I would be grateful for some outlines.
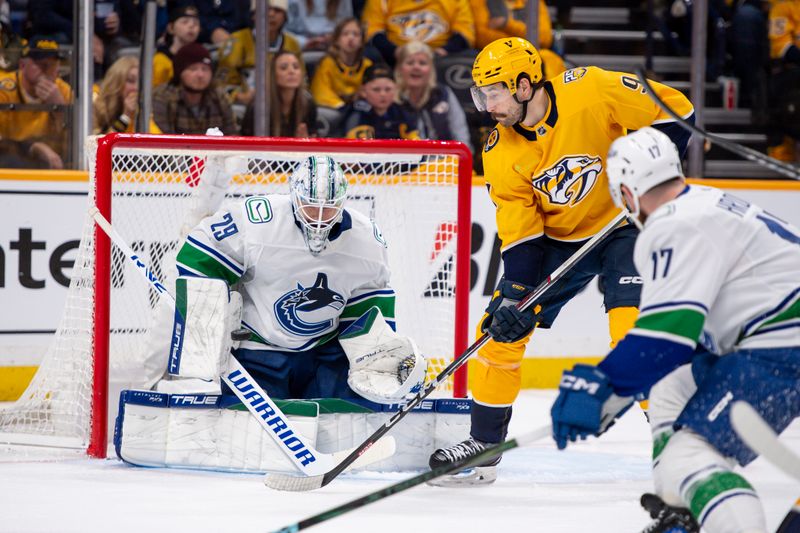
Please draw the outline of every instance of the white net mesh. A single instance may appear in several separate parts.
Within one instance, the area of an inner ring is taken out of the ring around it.
[[[423,152],[409,155],[368,152],[330,153],[341,165],[350,183],[347,209],[358,210],[375,220],[388,244],[392,284],[397,293],[397,331],[412,337],[423,353],[434,361],[429,374],[436,375],[453,356],[455,329],[455,281],[458,198],[458,157]],[[115,148],[112,153],[112,225],[168,288],[175,276],[174,258],[187,230],[218,207],[223,199],[252,195],[287,192],[286,180],[296,164],[311,153],[265,149],[262,144],[246,150],[204,150],[202,145],[181,150],[163,149],[155,146]],[[55,445],[88,445],[91,412],[93,359],[94,225],[87,217],[62,319],[52,344],[29,388],[15,405],[0,412],[0,442],[26,440],[24,434],[36,435],[36,442],[52,440]],[[109,363],[111,416],[115,415],[117,389],[140,385],[148,380],[142,359],[154,306],[158,296],[118,250],[112,247]],[[97,139],[87,141],[87,152],[90,156],[90,206],[95,202],[94,157]]]

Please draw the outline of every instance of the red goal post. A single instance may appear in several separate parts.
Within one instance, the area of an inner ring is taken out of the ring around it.
[[[185,233],[187,217],[214,204],[214,192],[201,192],[209,175],[223,176],[226,183],[224,199],[287,191],[286,179],[298,161],[309,155],[330,154],[341,164],[350,184],[347,208],[359,210],[374,218],[388,242],[392,284],[397,294],[397,330],[412,337],[433,363],[430,373],[435,376],[452,358],[467,349],[471,214],[472,157],[465,145],[457,142],[430,141],[269,138],[124,134],[111,134],[86,141],[90,168],[90,200],[161,279],[169,282],[174,276],[170,264]],[[61,324],[34,380],[15,406],[0,412],[0,443],[6,433],[51,436],[56,442],[76,440],[91,456],[105,457],[116,390],[140,385],[141,367],[149,367],[140,360],[157,297],[98,228],[87,218]],[[466,368],[462,366],[449,387],[454,397],[466,396]],[[114,385],[109,394],[109,375]]]

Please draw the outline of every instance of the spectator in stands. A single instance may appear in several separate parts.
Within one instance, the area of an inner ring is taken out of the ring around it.
[[[136,131],[136,119],[138,112],[139,59],[134,56],[123,56],[112,65],[103,80],[98,93],[94,101],[94,119],[93,134],[99,134],[118,132],[132,133]],[[151,117],[147,133],[162,133]]]
[[[217,127],[226,135],[236,134],[237,130],[232,111],[224,92],[213,84],[213,72],[211,59],[208,50],[200,43],[190,43],[181,48],[174,57],[174,76],[171,82],[155,88],[153,94],[154,119],[158,127],[165,133],[194,134],[204,134],[210,127]]]
[[[395,62],[397,47],[412,41],[420,41],[429,45],[437,55],[443,56],[472,48],[475,42],[475,28],[473,16],[468,0],[380,0],[367,0],[363,15],[363,20],[366,26],[367,39],[370,45],[375,48],[386,63],[393,66]]]
[[[285,50],[275,54],[271,66],[270,105],[270,124],[269,135],[275,136],[304,138],[317,136],[317,122],[316,107],[307,89],[305,81],[305,75],[301,59],[296,53]],[[252,102],[248,107],[243,118],[242,135],[254,135],[254,106]]]
[[[769,0],[744,0],[736,7],[731,21],[730,34],[735,37],[729,41],[734,76],[740,80],[739,103],[740,107],[751,107],[754,123],[765,124],[767,107],[767,87],[769,60],[768,16]]]
[[[356,18],[349,18],[342,21],[334,28],[332,42],[327,54],[319,63],[314,73],[311,85],[311,93],[315,102],[320,108],[320,114],[325,114],[334,128],[341,118],[341,110],[354,99],[361,84],[364,72],[373,62],[363,56],[364,43],[362,27]]]
[[[135,43],[141,43],[142,39],[142,24],[148,2],[140,0],[119,0],[120,14],[122,33],[130,40]],[[170,5],[175,3],[171,0],[156,0],[155,33],[156,37],[166,33],[166,27],[169,21],[170,9]]]
[[[200,24],[202,29],[198,42],[213,44],[220,46],[228,40],[234,32],[246,28],[249,23],[248,14],[250,10],[251,0],[193,0],[193,4],[197,7],[200,14]],[[181,6],[190,2],[180,1]]]
[[[475,21],[476,39],[476,48],[481,49],[496,40],[505,37],[516,37],[527,38],[527,27],[524,21],[526,0],[469,0]],[[538,0],[538,9],[539,29],[538,34],[539,44],[538,48],[543,62],[545,79],[549,79],[566,70],[563,59],[550,49],[553,43],[552,26],[547,6],[543,0]]]
[[[353,16],[352,4],[351,0],[288,0],[288,21],[285,29],[297,38],[303,50],[325,50],[331,45],[332,35],[336,25],[340,22]]]
[[[18,67],[18,63],[25,41],[21,36],[15,33],[10,23],[4,20],[0,20],[0,73],[7,73],[13,71]],[[0,5],[6,5],[0,0]]]
[[[800,138],[800,0],[774,0],[769,11],[769,27],[770,55],[773,61],[773,66],[770,84],[770,107],[772,111],[771,127],[768,133],[768,154],[778,159],[790,162],[798,160],[797,142]]]
[[[254,76],[255,57],[256,53],[255,46],[256,41],[254,23],[253,27],[247,28],[234,32],[224,44],[219,55],[217,78],[218,82],[225,85],[231,96],[232,101],[243,104],[249,103],[253,98],[255,81]],[[269,37],[269,55],[284,50],[299,54],[302,50],[296,39],[283,30],[287,21],[288,0],[271,0],[268,15]],[[251,23],[255,13],[251,12]]]
[[[344,120],[344,129],[347,138],[370,139],[419,139],[417,128],[417,118],[395,102],[397,95],[397,87],[390,69],[382,63],[368,67],[364,73],[362,86],[359,92],[361,97],[353,103]]]
[[[57,42],[61,44],[70,44],[72,41],[73,2],[60,0],[29,0],[28,5],[28,18],[31,28],[32,34],[50,36]]]
[[[465,113],[453,91],[445,85],[438,83],[434,63],[434,54],[430,47],[423,43],[412,41],[398,48],[395,74],[400,102],[410,115],[416,114],[418,118],[417,128],[420,138],[438,140],[457,140],[463,142],[472,150]]]
[[[197,41],[200,31],[199,11],[193,6],[185,6],[173,9],[170,13],[169,22],[166,27],[165,42],[159,46],[153,60],[153,87],[168,82],[173,78],[173,56],[185,45]]]
[[[65,109],[56,107],[51,111],[6,110],[0,113],[0,153],[4,154],[2,166],[62,169],[64,165],[62,158],[66,148],[66,126],[67,114]],[[23,50],[23,57],[19,60],[19,70],[0,76],[0,104],[45,104],[63,107],[71,102],[72,96],[70,86],[58,77],[60,58],[59,46],[54,40],[35,35]]]

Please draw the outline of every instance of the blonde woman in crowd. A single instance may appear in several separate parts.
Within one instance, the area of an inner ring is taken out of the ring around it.
[[[272,75],[270,87],[270,126],[269,135],[274,136],[306,138],[317,136],[316,124],[317,120],[316,106],[306,88],[305,75],[301,60],[298,55],[290,51],[285,50],[277,53],[273,58],[271,69]],[[242,125],[242,135],[250,136],[254,135],[254,106],[251,102],[245,113]]]
[[[434,62],[434,51],[427,45],[418,41],[412,41],[398,48],[395,75],[398,90],[397,98],[401,105],[418,117],[418,130],[420,138],[438,140],[455,140],[463,142],[472,150],[465,113],[453,91],[447,86],[438,82]]]
[[[94,122],[93,133],[100,134],[115,132],[135,132],[136,120],[138,109],[139,59],[134,56],[123,56],[113,63],[103,80],[94,101]],[[162,133],[151,117],[148,133]]]

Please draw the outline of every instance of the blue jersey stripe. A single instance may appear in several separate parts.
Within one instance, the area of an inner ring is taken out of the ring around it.
[[[226,265],[240,277],[244,274],[243,268],[233,262],[218,251],[208,246],[194,238],[190,236],[186,238],[188,243],[189,242],[206,253],[214,257],[220,262]]]
[[[773,316],[777,315],[794,302],[794,301],[800,294],[800,286],[794,290],[775,307],[769,310],[748,322],[745,325],[743,329],[743,337],[748,336],[759,324],[768,320]]]
[[[662,308],[669,307],[683,307],[687,306],[694,307],[701,309],[704,313],[704,314],[708,314],[708,310],[707,306],[700,302],[685,300],[687,301],[680,301],[666,302],[643,307],[640,310],[640,314],[649,311]]]
[[[348,299],[347,306],[368,298],[375,297],[394,297],[395,293],[393,289],[381,289],[379,290],[373,291]]]

